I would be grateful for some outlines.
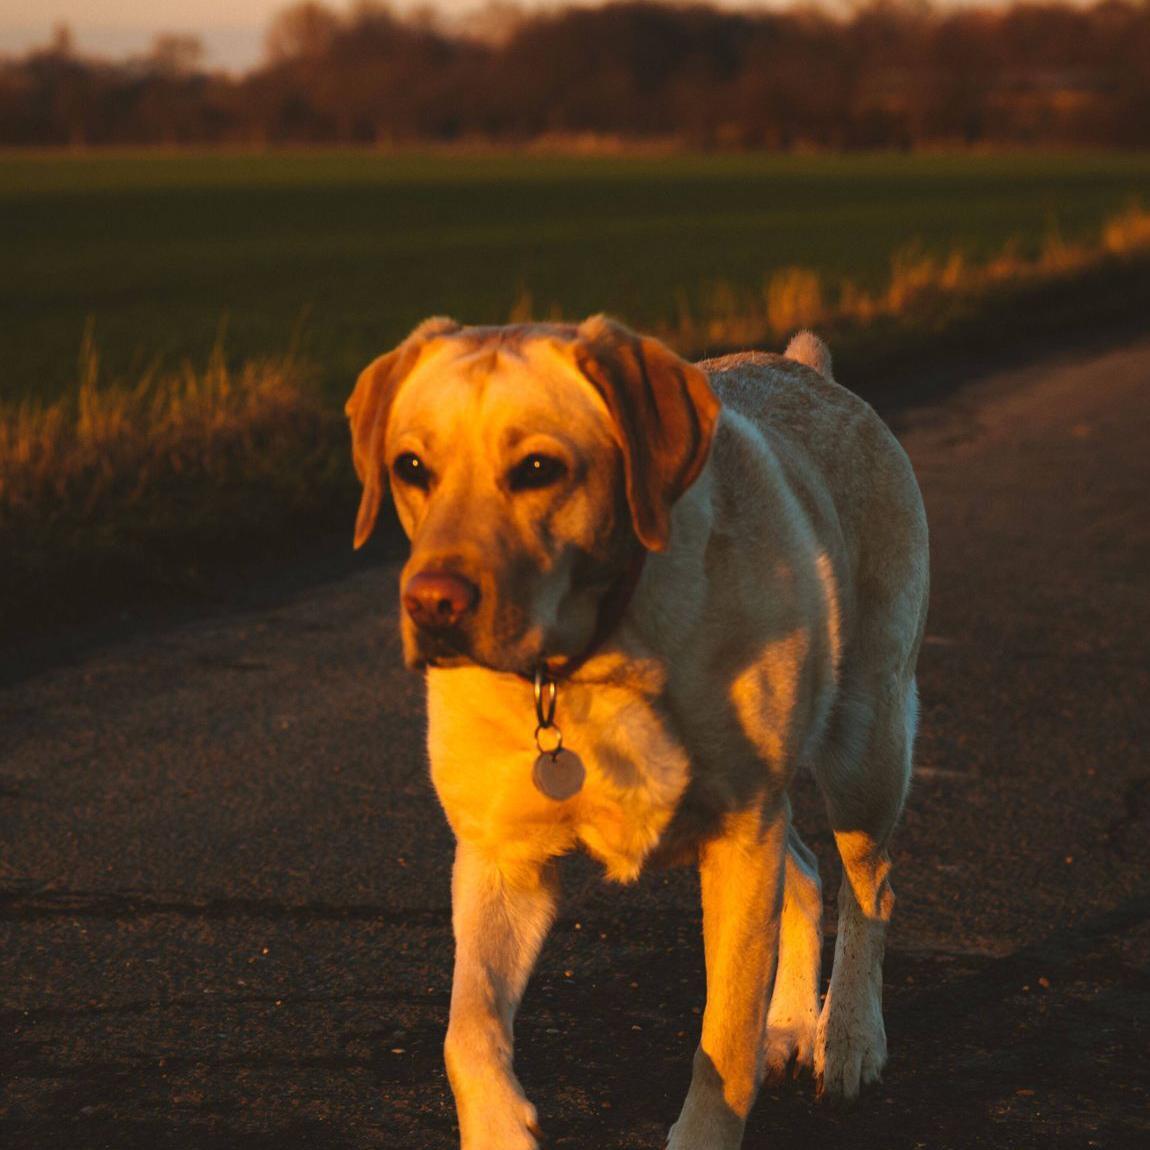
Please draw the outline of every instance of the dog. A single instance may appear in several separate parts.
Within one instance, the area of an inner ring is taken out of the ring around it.
[[[354,544],[368,539],[389,488],[412,550],[400,577],[404,661],[426,672],[431,778],[457,841],[452,883],[455,962],[445,1057],[464,1150],[534,1150],[539,1125],[512,1068],[514,1015],[557,906],[556,859],[581,846],[623,883],[657,861],[694,860],[700,871],[708,995],[688,1094],[668,1137],[670,1150],[736,1150],[763,1077],[809,1065],[823,1093],[851,1098],[880,1075],[888,1053],[882,1011],[883,937],[893,909],[888,844],[908,791],[917,713],[915,670],[928,601],[928,534],[923,504],[908,458],[870,406],[834,382],[828,347],[808,331],[794,337],[783,356],[750,351],[693,364],[608,317],[579,323],[472,327],[432,318],[362,372],[348,404],[354,462],[363,487]],[[823,793],[843,868],[833,971],[820,1009],[821,889],[816,861],[791,824],[788,784],[801,766],[810,767]]]

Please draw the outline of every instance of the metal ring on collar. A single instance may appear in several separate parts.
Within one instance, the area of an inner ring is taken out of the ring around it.
[[[555,681],[549,677],[542,664],[536,668],[534,676],[534,698],[537,720],[540,729],[547,729],[553,727],[557,700],[557,686]]]
[[[555,759],[563,746],[563,736],[561,730],[553,724],[549,729],[541,725],[535,729],[535,742],[540,753]],[[555,738],[555,744],[551,747],[545,747],[540,737],[541,733],[548,729]]]

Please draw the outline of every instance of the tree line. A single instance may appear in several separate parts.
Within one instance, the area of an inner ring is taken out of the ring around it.
[[[1100,0],[1088,6],[1024,1],[1008,7],[935,8],[920,0],[874,0],[845,13],[804,7],[783,11],[717,9],[707,4],[620,0],[597,7],[525,12],[499,3],[454,24],[429,9],[407,17],[370,0],[343,11],[309,0],[282,11],[268,29],[266,54],[261,64],[239,77],[209,71],[194,37],[161,36],[148,54],[125,60],[96,59],[77,52],[64,29],[45,47],[0,62],[0,143],[7,145],[280,145],[487,141],[517,144],[546,137],[670,141],[698,148],[909,148],[925,144],[1143,146],[1150,143],[1150,0]]]

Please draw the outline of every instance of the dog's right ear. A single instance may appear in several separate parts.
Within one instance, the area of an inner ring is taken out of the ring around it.
[[[385,437],[392,402],[401,383],[409,375],[431,338],[459,331],[461,326],[451,319],[436,317],[424,321],[395,349],[372,362],[360,375],[345,408],[351,431],[353,462],[363,488],[355,529],[354,546],[358,550],[367,540],[373,531],[382,501],[386,482]]]

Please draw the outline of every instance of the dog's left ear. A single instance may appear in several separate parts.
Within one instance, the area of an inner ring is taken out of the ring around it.
[[[459,330],[459,325],[453,320],[437,317],[423,322],[395,349],[372,362],[359,376],[355,387],[345,407],[351,430],[353,462],[363,488],[355,529],[354,546],[358,550],[367,540],[373,531],[382,501],[386,482],[385,437],[391,405],[399,386],[410,373],[430,340]]]
[[[640,336],[605,316],[597,315],[580,324],[574,351],[578,368],[604,398],[617,429],[624,460],[626,492],[636,534],[646,549],[663,551],[669,543],[671,507],[701,473],[709,453],[721,405],[703,371],[682,359],[656,339]]]

